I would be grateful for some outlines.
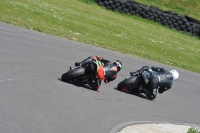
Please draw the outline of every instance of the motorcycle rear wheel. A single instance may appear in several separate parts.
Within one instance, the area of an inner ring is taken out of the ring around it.
[[[65,73],[61,76],[61,80],[65,82],[69,81],[75,78],[84,74],[85,72],[85,68],[79,67],[76,68]]]

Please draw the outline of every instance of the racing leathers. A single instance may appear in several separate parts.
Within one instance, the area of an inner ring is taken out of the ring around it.
[[[130,75],[135,75],[140,74],[144,80],[145,85],[143,89],[142,90],[143,94],[144,92],[148,98],[152,100],[156,98],[157,93],[157,89],[159,93],[162,93],[167,90],[171,88],[172,86],[173,81],[173,77],[171,73],[167,70],[163,68],[152,66],[154,67],[144,66],[139,70],[135,72],[131,72]]]
[[[90,74],[94,74],[94,82],[90,81],[89,82],[88,84],[93,88],[91,89],[97,90],[99,89],[101,85],[101,82],[103,79],[106,84],[110,82],[111,81],[115,80],[115,79],[117,76],[118,71],[116,65],[115,65],[110,61],[99,56],[91,56],[82,61],[82,65],[87,64],[87,63],[92,61],[93,60],[98,60],[103,63],[102,68],[102,69],[97,70],[99,71],[91,71],[93,70],[88,67],[88,69],[86,69],[86,73]]]

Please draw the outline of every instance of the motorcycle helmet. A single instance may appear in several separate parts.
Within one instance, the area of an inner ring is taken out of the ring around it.
[[[171,73],[173,77],[173,81],[175,81],[177,78],[178,80],[179,74],[176,70],[171,70],[170,73]]]
[[[117,66],[117,70],[120,71],[122,68],[122,63],[118,60],[117,60],[114,62],[112,63]]]

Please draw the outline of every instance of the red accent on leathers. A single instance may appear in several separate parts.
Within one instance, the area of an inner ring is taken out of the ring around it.
[[[99,66],[97,72],[98,72],[98,76],[101,80],[105,78],[104,75],[104,71],[103,66]]]

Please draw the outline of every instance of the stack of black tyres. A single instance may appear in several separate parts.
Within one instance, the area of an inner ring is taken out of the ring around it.
[[[157,7],[151,6],[147,6],[137,2],[130,0],[94,0],[101,6],[103,6],[111,10],[120,12],[126,14],[133,15],[137,15],[143,18],[149,19],[157,22],[163,25],[177,30],[183,32],[187,33],[194,36],[199,36],[200,38],[200,21],[197,20],[189,17],[183,16],[171,11],[165,11],[161,10]]]

